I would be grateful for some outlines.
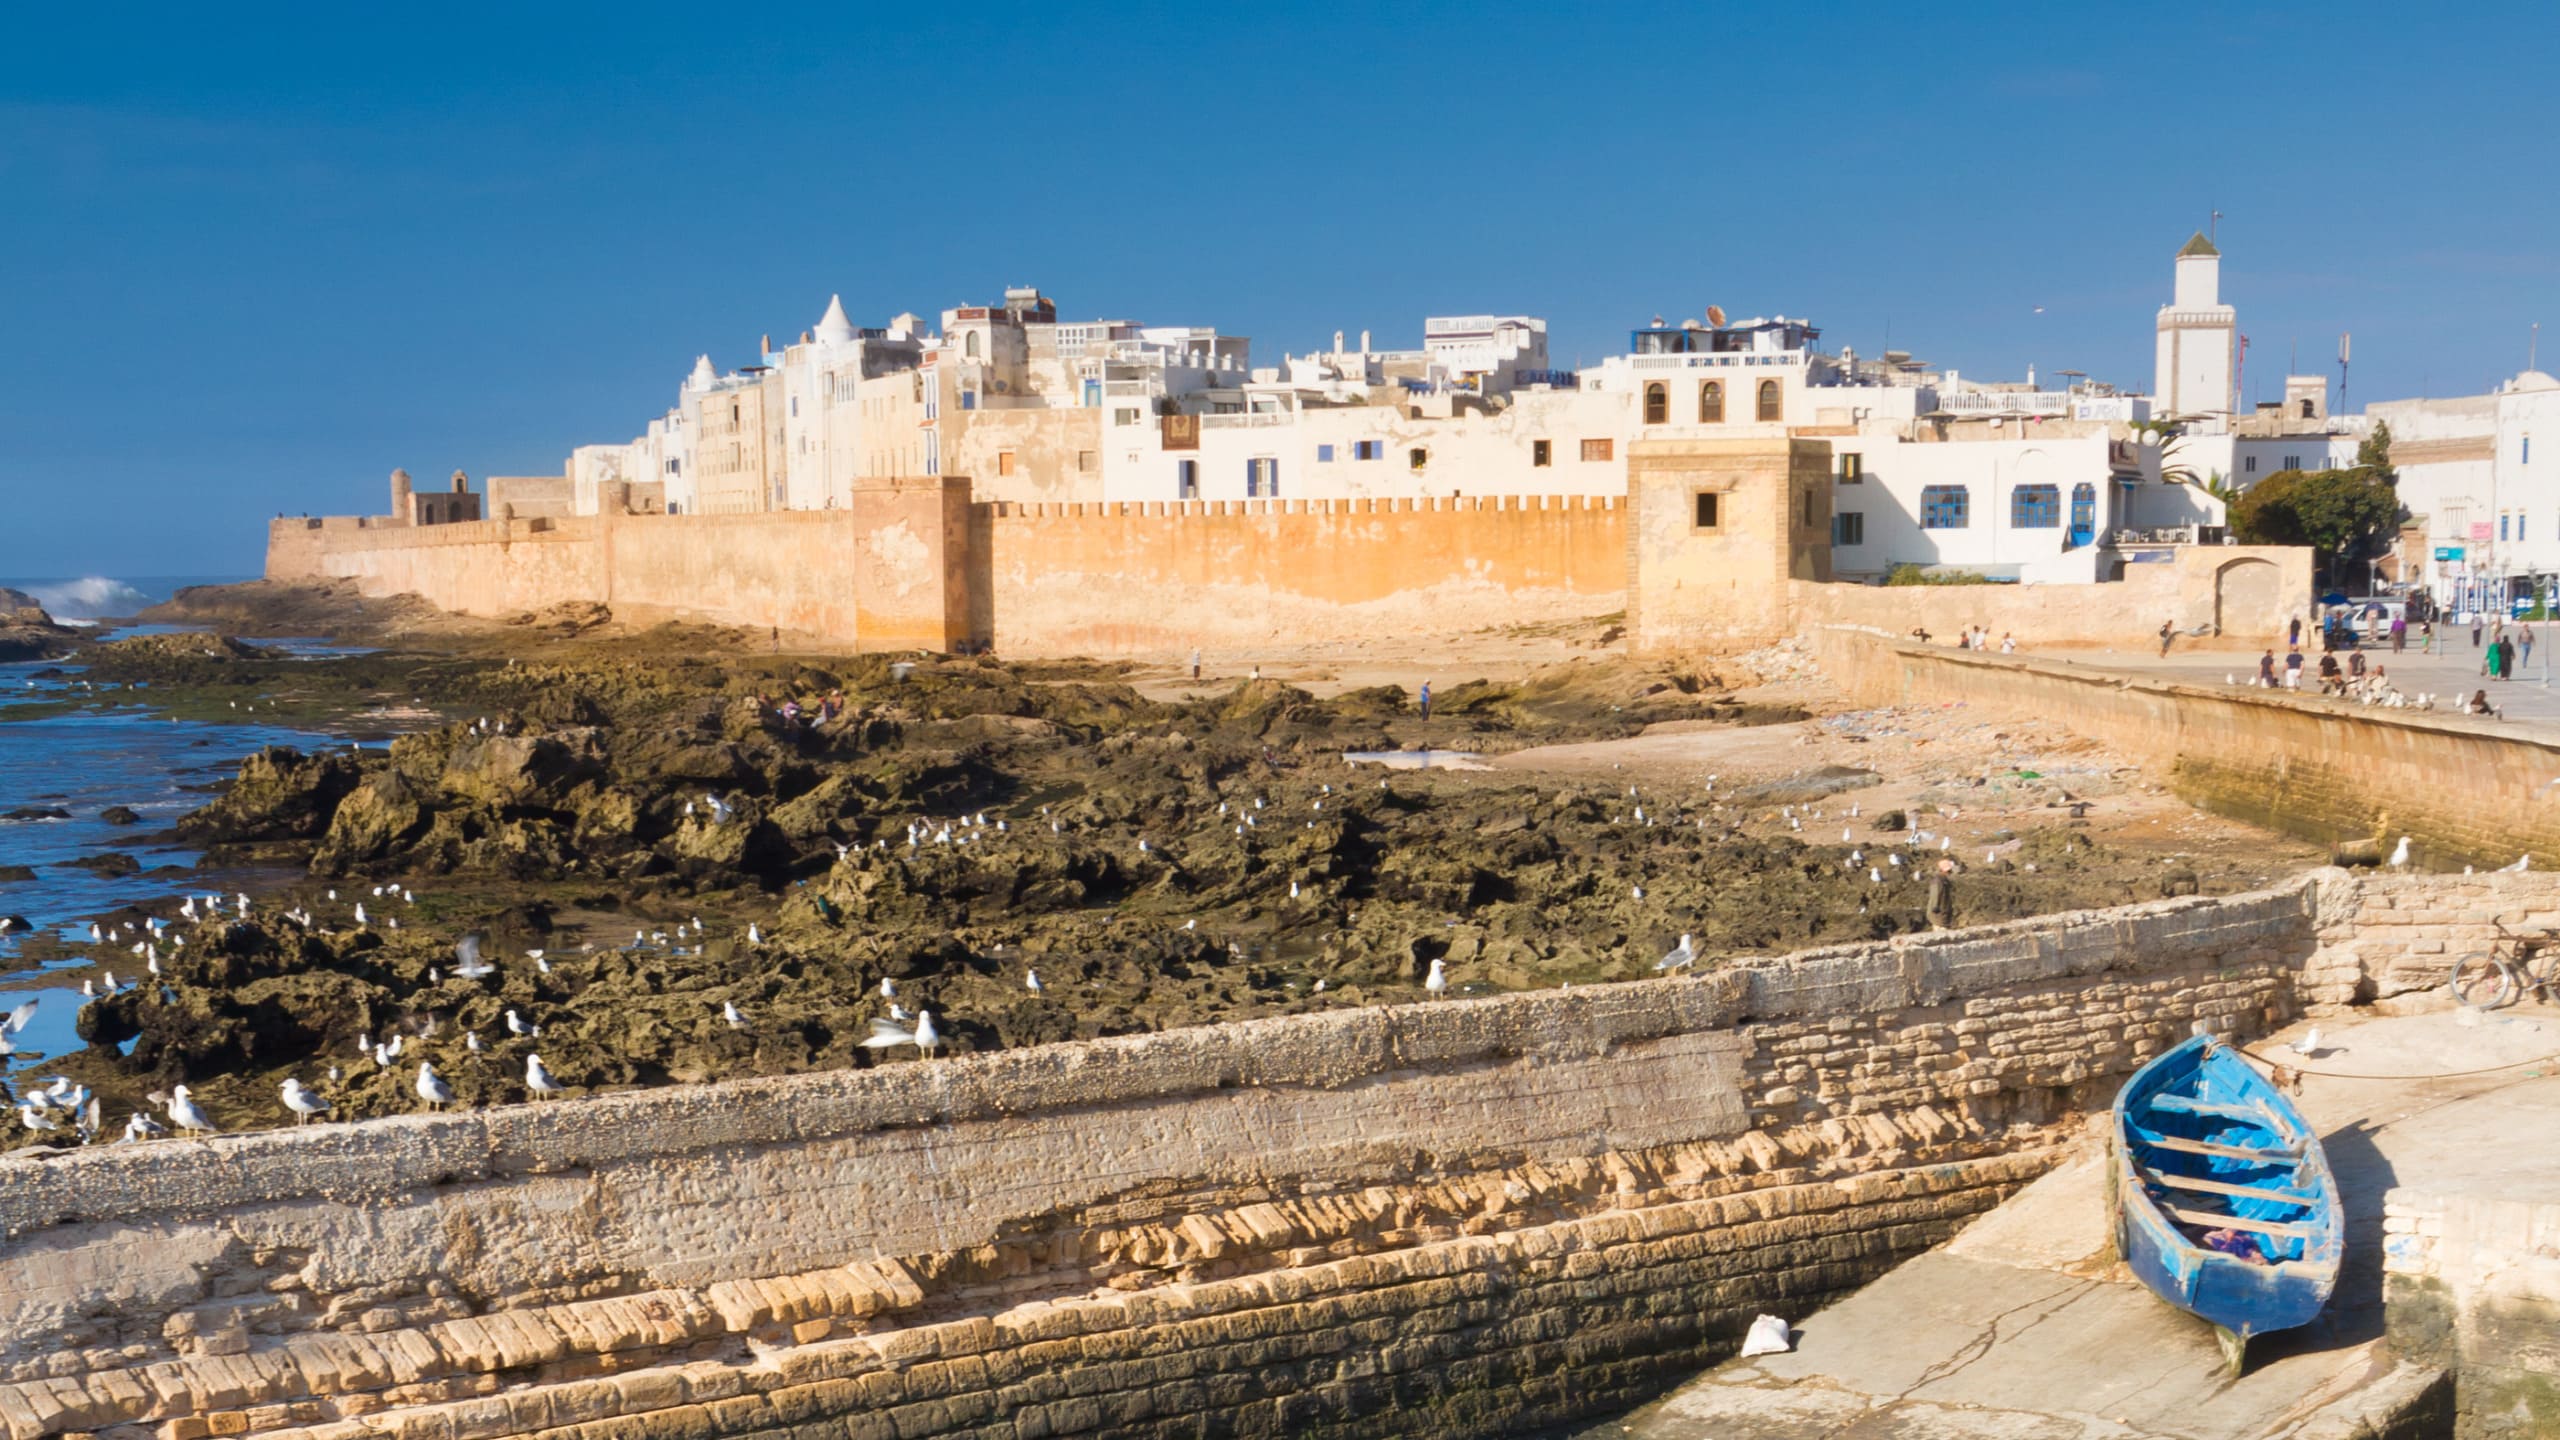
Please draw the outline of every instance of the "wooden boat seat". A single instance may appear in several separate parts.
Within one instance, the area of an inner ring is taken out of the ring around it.
[[[2302,1154],[2300,1147],[2288,1144],[2258,1147],[2227,1144],[2136,1132],[2134,1138],[2137,1144],[2171,1151],[2217,1157],[2268,1161],[2299,1162]]]
[[[2246,1232],[2271,1234],[2292,1238],[2310,1239],[2316,1232],[2316,1227],[2284,1223],[2163,1205],[2159,1209],[2175,1220],[2212,1229],[2229,1228]]]
[[[2166,1188],[2201,1193],[2235,1197],[2265,1199],[2304,1209],[2316,1208],[2317,1202],[2280,1191],[2146,1170],[2145,1177]]]
[[[2152,1095],[2145,1103],[2151,1108],[2167,1112],[2243,1120],[2272,1128],[2273,1118],[2260,1106],[2201,1100],[2173,1094]]]

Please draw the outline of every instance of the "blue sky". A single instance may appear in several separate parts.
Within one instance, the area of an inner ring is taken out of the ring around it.
[[[1099,7],[993,4],[741,11],[712,7],[49,7],[13,17],[0,93],[0,576],[253,571],[270,514],[374,508],[387,472],[555,473],[571,445],[632,436],[702,350],[730,366],[812,324],[834,291],[863,325],[1041,285],[1070,317],[1209,324],[1253,336],[1260,361],[1368,327],[1382,344],[1415,344],[1426,312],[1521,311],[1547,316],[1559,359],[1597,358],[1652,314],[1807,314],[1840,342],[2001,378],[2068,367],[2144,387],[2172,252],[2220,208],[2225,299],[2239,306],[2251,396],[2274,393],[2291,352],[2333,376],[2337,334],[2356,335],[2351,401],[2477,391],[2523,367],[2530,321],[2560,321],[2560,186],[2548,150],[2560,12],[2551,7],[2131,7],[1488,5]]]

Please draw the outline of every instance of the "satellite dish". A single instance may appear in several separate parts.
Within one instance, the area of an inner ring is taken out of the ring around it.
[[[1715,327],[1722,328],[1726,323],[1727,316],[1720,306],[1711,304],[1707,309],[1706,314],[1709,324]]]

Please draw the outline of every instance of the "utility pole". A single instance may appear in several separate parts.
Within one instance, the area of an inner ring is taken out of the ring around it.
[[[2338,362],[2341,373],[2338,412],[2341,417],[2348,413],[2347,398],[2349,369],[2351,354],[2351,333],[2342,333],[2339,344]]]

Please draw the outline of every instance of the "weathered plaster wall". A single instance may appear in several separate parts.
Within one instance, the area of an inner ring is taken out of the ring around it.
[[[1646,652],[1744,648],[1779,639],[1793,627],[1792,592],[1829,581],[1830,451],[1821,441],[1758,440],[1641,440],[1628,447],[1629,517],[1627,528],[1628,626],[1635,647]],[[1698,525],[1700,496],[1714,497],[1714,525]]]
[[[1591,617],[1623,603],[1624,549],[1621,508],[1605,497],[1469,498],[1416,501],[1251,501],[989,508],[981,533],[993,638],[1000,654],[1182,653],[1196,645],[1219,650],[1415,634],[1457,635],[1489,627]]]
[[[1727,1352],[1758,1309],[1800,1314],[1941,1239],[2047,1164],[2072,1115],[2204,1018],[2246,1035],[2289,1015],[2294,973],[2314,948],[2314,886],[2306,882],[2251,896],[2169,902],[1805,953],[1684,979],[1311,1015],[873,1069],[0,1161],[0,1424],[19,1440],[77,1430],[183,1439],[247,1431],[451,1440],[531,1434],[707,1440],[827,1423],[831,1435],[1497,1435],[1617,1407]]]
[[[2481,1195],[2432,1193],[2422,1185],[2394,1187],[2385,1197],[2385,1318],[2395,1352],[2454,1370],[2457,1438],[2465,1440],[2518,1440],[2560,1433],[2560,1203]]]
[[[2319,841],[2412,835],[2416,864],[2437,869],[2505,866],[2522,854],[2560,855],[2560,790],[2544,788],[2560,766],[2560,743],[2490,719],[2423,712],[2353,709],[2241,687],[2202,687],[2126,677],[2101,670],[1909,643],[1871,630],[1829,625],[1809,632],[1827,674],[1850,694],[1872,704],[1963,702],[1989,710],[2034,715],[2103,740],[2166,776],[2177,794],[2210,810]]]

